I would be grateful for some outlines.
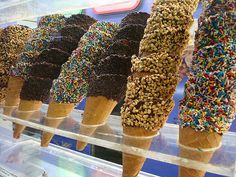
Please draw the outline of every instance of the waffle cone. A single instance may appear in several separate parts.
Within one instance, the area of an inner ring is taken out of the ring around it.
[[[89,136],[93,134],[96,130],[99,125],[104,124],[108,117],[111,113],[115,106],[117,105],[117,101],[112,100],[107,98],[103,96],[91,96],[87,98],[86,103],[85,109],[81,126],[80,127],[79,133],[85,135]],[[86,147],[87,143],[83,142],[77,141],[77,150],[82,150]]]
[[[5,106],[3,108],[3,114],[10,116],[11,116],[12,113],[16,108],[19,104],[20,100],[20,94],[23,84],[24,80],[22,78],[18,77],[16,77],[10,76],[9,79],[8,83],[7,94],[5,100]]]
[[[123,138],[125,146],[126,145],[132,146],[143,149],[149,149],[152,142],[152,137],[156,135],[157,133],[157,131],[149,131],[142,128],[134,127],[123,127],[123,132],[124,134]],[[139,173],[146,159],[146,158],[140,156],[130,155],[132,154],[123,153],[123,177],[136,177]]]
[[[14,111],[15,111],[17,107],[13,106],[4,106],[3,109],[3,114],[9,116],[11,116]]]
[[[20,104],[19,105],[17,113],[16,111],[16,116],[21,119],[24,120],[30,120],[35,111],[39,110],[42,104],[42,102],[40,101],[30,100],[20,100]],[[20,138],[20,134],[22,133],[25,128],[25,126],[19,124],[15,124],[15,127],[13,137],[17,139]]]
[[[71,104],[67,103],[58,103],[56,102],[52,99],[49,104],[47,115],[47,116],[45,119],[45,125],[50,127],[57,128],[63,121],[71,112],[74,108],[75,105],[72,102]],[[42,136],[41,145],[43,147],[47,147],[54,135],[54,134],[47,132],[43,132]]]
[[[180,128],[179,135],[179,142],[180,144],[185,146],[185,147],[180,146],[180,157],[202,162],[207,163],[209,162],[212,157],[214,153],[214,150],[206,151],[205,152],[204,149],[209,149],[214,148],[212,149],[219,147],[221,142],[222,136],[214,132],[213,133],[203,132],[198,132],[194,130],[191,128]],[[179,176],[182,177],[204,177],[205,175],[205,171],[202,171],[183,167],[179,167]],[[203,151],[190,149],[184,147],[202,149]]]

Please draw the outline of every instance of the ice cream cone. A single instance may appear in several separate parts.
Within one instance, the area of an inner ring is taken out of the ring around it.
[[[9,116],[11,116],[13,112],[17,109],[17,106],[3,106],[3,114]]]
[[[20,100],[20,95],[21,89],[23,85],[24,80],[22,79],[23,78],[10,76],[8,83],[7,94],[5,100],[5,106],[3,108],[3,114],[10,116],[11,116],[12,112],[16,109],[19,104]]]
[[[35,111],[39,110],[42,104],[42,102],[41,101],[37,101],[31,100],[30,101],[26,100],[20,100],[20,103],[17,111],[16,114],[17,117],[23,120],[30,120]],[[16,124],[15,127],[13,137],[17,139],[20,138],[20,134],[22,133],[25,128],[25,126],[18,124]]]
[[[123,127],[123,128],[124,137],[123,135],[124,140],[124,144],[127,145],[143,149],[149,149],[152,142],[153,137],[156,135],[158,131],[149,131],[142,128],[136,127]],[[136,177],[139,173],[146,159],[145,157],[137,156],[125,153],[123,153],[123,172],[122,176],[125,177]]]
[[[204,132],[198,132],[194,130],[191,128],[180,128],[179,136],[180,150],[180,157],[181,157],[201,162],[208,163],[212,157],[215,151],[216,150],[220,147],[222,136],[217,133],[213,132],[214,133]],[[183,167],[179,167],[179,176],[182,177],[204,177],[205,175],[205,171],[202,171]]]
[[[87,98],[86,103],[83,120],[82,121],[79,132],[80,134],[89,136],[93,134],[99,126],[104,124],[114,108],[117,104],[117,101],[109,99],[103,96],[91,96]],[[77,150],[82,150],[86,147],[87,143],[78,141],[77,144]]]
[[[70,103],[72,104],[62,103],[58,103],[56,102],[52,99],[49,104],[47,115],[47,116],[45,119],[45,125],[50,127],[57,128],[66,117],[69,116],[69,115],[73,109],[75,105],[76,104]],[[47,132],[43,132],[42,136],[41,145],[43,147],[47,147],[54,135],[54,134]]]

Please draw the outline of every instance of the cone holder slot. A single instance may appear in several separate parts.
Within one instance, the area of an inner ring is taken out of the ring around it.
[[[107,123],[105,122],[101,124],[91,125],[84,124],[81,122],[80,121],[80,126],[86,128],[96,128],[102,126],[103,126]]]
[[[3,105],[3,108],[4,112],[2,112],[6,115],[11,115],[13,111],[14,112],[18,107],[19,106],[9,106]]]
[[[3,108],[17,108],[19,106],[8,106],[4,105]]]
[[[53,119],[51,120],[55,119],[59,119],[59,120],[67,118],[68,117],[49,117],[45,116],[44,119]]]
[[[40,110],[36,110],[26,111],[22,111],[17,109],[15,112],[16,114],[19,113],[32,113]]]
[[[204,152],[213,152],[219,149],[221,149],[219,148],[223,145],[222,144],[221,142],[220,144],[218,147],[210,148],[194,148],[186,146],[181,144],[177,142],[177,144],[179,144],[179,147],[183,148],[187,150],[193,151]]]
[[[27,121],[19,119],[15,116],[15,117],[6,116],[1,113],[2,110],[0,109],[0,120],[3,119],[40,130],[44,131],[72,139],[90,143],[95,145],[138,156],[142,156],[151,159],[184,167],[191,168],[225,176],[235,176],[236,149],[236,133],[230,132],[226,133],[223,137],[222,141],[222,145],[215,151],[213,156],[211,160],[207,163],[202,162],[180,157],[179,153],[180,147],[178,142],[179,128],[177,125],[170,124],[166,124],[161,130],[159,136],[149,137],[153,139],[152,143],[149,149],[144,149],[129,145],[123,143],[124,137],[121,124],[120,117],[118,116],[110,116],[106,124],[112,131],[105,133],[99,127],[94,134],[90,136],[79,134],[81,125],[83,126],[85,125],[81,124],[83,111],[75,110],[71,113],[70,117],[65,118],[61,124],[58,128],[54,128],[43,125],[43,120],[47,111],[48,105],[43,105],[41,109],[41,120],[35,121]]]
[[[150,136],[141,137],[128,135],[124,133],[123,132],[123,136],[130,138],[137,139],[141,139],[139,140],[144,139],[151,139],[156,137],[160,135],[160,133],[159,131],[156,135]]]

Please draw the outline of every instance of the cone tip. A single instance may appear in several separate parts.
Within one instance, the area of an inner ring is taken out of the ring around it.
[[[123,154],[123,168],[122,177],[137,177],[142,168],[143,165],[145,161],[145,158],[141,157],[128,154],[124,153]]]
[[[15,127],[14,131],[13,136],[15,139],[19,139],[22,132],[24,131],[25,127],[25,126],[18,124],[16,124]]]
[[[48,146],[52,139],[54,135],[50,133],[46,132],[45,131],[42,135],[41,142],[41,147],[48,147]]]
[[[13,138],[18,139],[20,138],[20,135],[21,133],[14,131],[13,136]]]
[[[87,145],[87,143],[79,141],[77,141],[76,149],[79,151],[83,151]]]

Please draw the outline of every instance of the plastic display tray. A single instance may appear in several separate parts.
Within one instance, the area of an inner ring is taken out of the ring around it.
[[[91,136],[82,135],[78,133],[80,129],[80,123],[82,119],[83,111],[74,110],[69,118],[66,118],[58,128],[54,128],[48,127],[42,124],[45,114],[47,110],[47,105],[43,105],[41,111],[34,114],[40,117],[31,121],[26,121],[19,119],[15,117],[11,117],[0,114],[0,118],[31,127],[36,129],[53,133],[64,137],[89,143],[95,145],[131,154],[146,157],[155,160],[172,164],[179,165],[186,167],[226,176],[236,176],[235,170],[236,150],[236,133],[230,132],[227,133],[223,136],[222,145],[214,154],[212,158],[209,163],[205,163],[184,158],[179,156],[179,151],[178,136],[179,126],[172,124],[167,124],[161,129],[160,134],[153,139],[150,149],[147,150],[128,145],[123,143],[123,135],[121,123],[119,116],[110,116],[106,124],[98,128],[95,133]]]
[[[41,148],[38,140],[28,136],[23,135],[20,140],[16,140],[12,139],[11,125],[5,123],[7,122],[0,121],[0,176],[7,177],[65,177],[69,176],[78,177],[98,177],[102,176],[107,177],[116,177],[121,176],[122,172],[122,166],[112,163],[96,158],[77,152],[54,145],[51,145],[47,148]],[[157,176],[141,172],[139,177],[157,177]]]

